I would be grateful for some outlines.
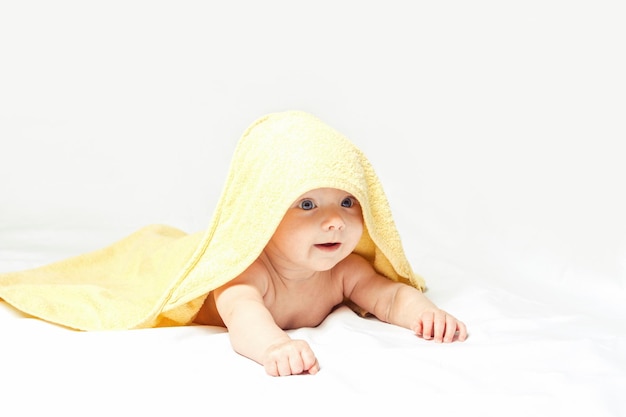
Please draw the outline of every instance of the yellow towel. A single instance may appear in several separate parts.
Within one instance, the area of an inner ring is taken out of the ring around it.
[[[424,288],[424,280],[413,272],[407,260],[382,187],[371,165],[361,151],[344,136],[312,115],[298,111],[287,111],[267,115],[257,120],[245,131],[236,148],[225,185],[209,226],[205,232],[189,234],[167,226],[155,225],[149,226],[106,248],[30,270],[0,274],[0,298],[27,314],[72,328],[86,330],[125,329],[189,324],[193,320],[208,293],[239,275],[257,258],[277,227],[288,207],[302,194],[312,189],[330,187],[344,190],[354,195],[362,205],[365,226],[363,236],[355,251],[370,261],[379,272],[393,280],[402,280],[420,289]]]

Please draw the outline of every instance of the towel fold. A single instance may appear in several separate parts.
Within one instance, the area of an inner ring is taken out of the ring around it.
[[[344,136],[312,115],[297,110],[268,114],[254,122],[244,133],[236,147],[226,181],[209,226],[205,232],[189,234],[168,226],[158,225],[148,226],[105,248],[30,270],[0,274],[0,298],[23,312],[50,322],[81,330],[128,329],[189,324],[194,318],[208,293],[239,275],[258,257],[276,229],[288,207],[302,194],[316,188],[338,188],[354,195],[363,208],[364,233],[355,251],[367,259],[377,271],[390,279],[403,281],[424,290],[424,280],[414,273],[406,257],[383,189],[371,165],[362,152]]]

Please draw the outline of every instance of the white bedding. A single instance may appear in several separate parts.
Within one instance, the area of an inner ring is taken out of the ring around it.
[[[624,150],[626,103],[623,11],[610,2],[526,2],[515,7],[485,2],[411,6],[394,1],[378,6],[317,1],[314,10],[274,0],[267,2],[191,2],[183,4],[127,1],[98,6],[64,1],[26,6],[16,2],[0,6],[2,60],[0,83],[0,272],[29,268],[105,246],[146,224],[164,223],[192,232],[206,228],[237,139],[250,122],[264,113],[292,108],[310,111],[351,138],[369,156],[386,189],[405,248],[415,270],[426,278],[429,298],[465,322],[471,335],[466,342],[440,345],[418,339],[407,331],[338,308],[320,327],[290,332],[310,342],[323,368],[317,376],[267,377],[262,367],[233,352],[224,330],[200,326],[115,332],[78,333],[27,317],[0,301],[0,414],[4,416],[208,414],[216,406],[219,414],[328,415],[329,410],[370,415],[401,413],[446,416],[454,412],[488,416],[626,416],[626,214]]]
[[[165,414],[202,411],[216,402],[236,414],[268,410],[283,416],[297,411],[310,416],[333,410],[367,413],[412,410],[439,415],[471,411],[493,416],[562,415],[621,416],[626,411],[623,393],[626,382],[626,340],[623,305],[614,305],[613,318],[599,300],[590,300],[591,306],[581,306],[542,287],[511,289],[465,271],[448,269],[431,282],[430,298],[463,319],[469,325],[471,337],[464,343],[439,345],[416,338],[407,330],[357,316],[345,306],[337,310],[318,328],[294,330],[291,335],[310,342],[323,368],[318,375],[277,378],[266,376],[262,367],[234,353],[223,329],[198,326],[112,332],[74,332],[24,316],[0,302],[0,327],[3,331],[0,386],[3,408],[12,416],[34,415],[52,410],[66,415]],[[9,258],[20,258],[19,251]]]

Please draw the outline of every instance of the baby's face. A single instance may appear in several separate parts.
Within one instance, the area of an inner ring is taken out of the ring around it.
[[[363,224],[361,206],[353,196],[342,190],[331,188],[322,188],[312,190],[300,196],[288,210],[275,232],[266,249],[267,254],[289,264],[295,268],[319,271],[329,270],[353,251],[360,239],[363,229]]]

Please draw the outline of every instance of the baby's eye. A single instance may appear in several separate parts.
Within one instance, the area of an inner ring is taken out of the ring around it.
[[[353,206],[355,203],[354,199],[351,197],[346,197],[346,198],[342,200],[341,205],[343,207],[349,208]]]
[[[306,200],[302,200],[299,204],[299,208],[300,208],[304,210],[311,210],[316,207],[315,203],[313,201],[309,199],[304,199]]]

